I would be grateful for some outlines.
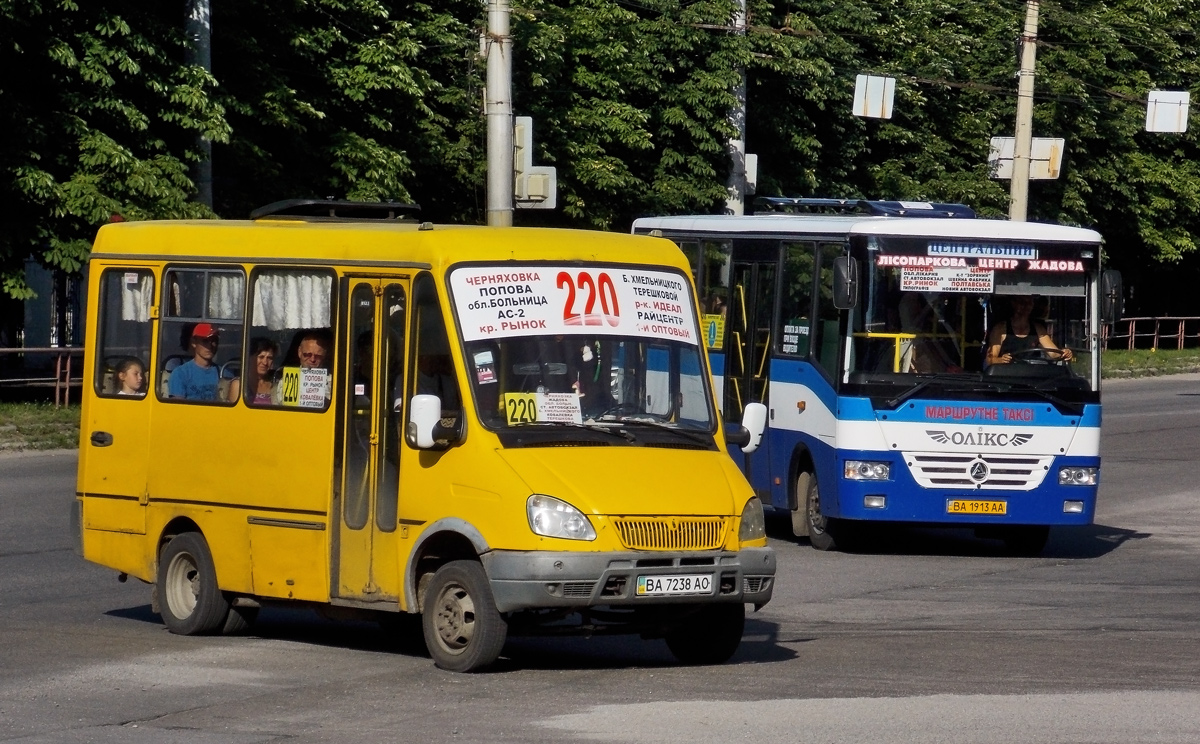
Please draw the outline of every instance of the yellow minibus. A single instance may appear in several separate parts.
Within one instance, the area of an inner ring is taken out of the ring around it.
[[[247,221],[152,221],[111,224],[100,228],[89,262],[87,343],[77,497],[72,519],[82,557],[153,585],[152,604],[170,630],[184,635],[245,630],[267,603],[314,607],[338,616],[356,613],[383,620],[417,616],[432,660],[443,669],[471,672],[493,664],[510,634],[630,632],[663,639],[683,663],[722,663],[739,647],[747,603],[759,608],[771,598],[776,557],[767,544],[761,505],[725,447],[756,448],[765,425],[765,408],[752,406],[741,423],[724,428],[717,413],[688,264],[676,245],[658,238],[566,230],[445,226],[416,222],[411,205],[292,200],[262,207]]]

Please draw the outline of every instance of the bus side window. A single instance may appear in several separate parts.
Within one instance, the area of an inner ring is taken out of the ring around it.
[[[254,272],[251,279],[250,321],[247,334],[250,339],[247,362],[242,369],[242,394],[246,405],[258,407],[274,406],[315,411],[326,411],[331,399],[336,342],[332,321],[334,276],[331,271],[314,269],[261,268]],[[272,351],[260,360],[255,349]]]
[[[838,352],[840,344],[839,329],[840,311],[833,305],[833,264],[835,259],[845,253],[845,247],[840,244],[821,244],[818,285],[818,294],[816,298],[816,309],[811,331],[813,358],[835,380],[839,374],[840,364]]]
[[[816,246],[812,243],[796,243],[785,246],[783,285],[779,319],[783,327],[776,330],[776,337],[780,339],[779,349],[782,354],[804,357],[808,355],[811,335],[810,322],[812,315],[812,295],[814,268],[816,259]]]
[[[131,399],[142,399],[152,381],[149,368],[151,337],[150,309],[153,304],[154,276],[149,270],[107,269],[101,279],[101,303],[94,383],[95,393],[105,396],[125,396]]]
[[[449,425],[446,419],[457,420],[461,418],[461,398],[449,340],[433,278],[428,274],[422,274],[415,282],[412,318],[415,367],[410,377],[413,394],[437,394],[441,400],[444,424]]]
[[[169,268],[164,279],[158,358],[159,380],[155,387],[160,399],[175,402],[235,403],[240,386],[245,290],[245,276],[240,268]]]

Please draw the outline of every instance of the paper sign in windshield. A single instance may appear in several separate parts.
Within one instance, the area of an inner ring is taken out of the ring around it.
[[[535,267],[517,269],[494,267],[462,267],[451,273],[451,286],[465,341],[521,336],[578,334],[599,335],[628,335],[698,344],[699,336],[689,284],[684,276],[669,272],[620,267]]]
[[[902,268],[901,273],[901,291],[939,292],[992,293],[994,284],[994,271],[972,267],[956,267],[952,268]]]
[[[529,422],[582,423],[582,415],[579,395],[574,393],[504,393],[503,400],[506,420],[509,426]]]

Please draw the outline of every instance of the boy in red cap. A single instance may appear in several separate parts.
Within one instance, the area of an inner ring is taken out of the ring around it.
[[[192,360],[181,365],[172,372],[168,382],[168,394],[172,398],[201,401],[218,401],[219,372],[213,362],[219,342],[218,333],[215,327],[208,323],[197,323],[192,332],[189,345],[194,356]]]

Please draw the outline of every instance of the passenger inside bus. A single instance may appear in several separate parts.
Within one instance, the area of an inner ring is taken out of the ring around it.
[[[254,405],[272,405],[276,381],[275,376],[274,361],[278,354],[278,345],[269,338],[259,336],[252,339],[250,349],[250,357],[252,361],[247,379],[247,403]]]
[[[144,384],[144,366],[140,359],[131,356],[121,361],[115,368],[115,377],[119,388],[117,391],[117,395],[135,396],[140,397],[145,395]]]
[[[901,340],[901,371],[921,373],[962,372],[957,356],[948,345],[953,346],[952,329],[945,316],[949,301],[939,293],[925,293],[909,291],[903,293],[898,305],[901,333],[915,334],[915,338]]]
[[[989,333],[987,359],[988,365],[1017,363],[1041,359],[1069,361],[1074,357],[1070,348],[1059,349],[1050,336],[1046,324],[1033,318],[1035,300],[1031,295],[1012,296],[1009,303],[1010,309],[1008,320],[994,325]]]
[[[218,400],[219,369],[213,364],[219,343],[219,335],[217,330],[211,323],[196,323],[190,333],[189,346],[193,356],[191,360],[180,365],[172,371],[168,384],[169,397],[187,400],[214,401]]]

